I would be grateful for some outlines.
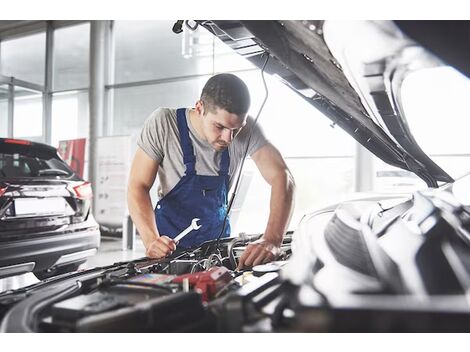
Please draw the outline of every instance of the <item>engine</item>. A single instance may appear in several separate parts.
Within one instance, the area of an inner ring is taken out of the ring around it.
[[[220,308],[230,295],[249,285],[257,282],[268,272],[276,273],[284,264],[290,255],[291,232],[285,236],[279,260],[268,265],[261,265],[245,271],[236,271],[239,257],[249,243],[261,237],[261,235],[244,235],[240,237],[207,242],[197,248],[181,251],[175,251],[172,256],[161,260],[154,260],[146,258],[128,262],[116,263],[109,266],[66,274],[46,280],[25,289],[5,293],[0,296],[0,312],[5,312],[1,327],[3,332],[214,332],[223,330],[226,323],[221,323]],[[224,315],[223,320],[232,320]],[[234,327],[235,331],[242,327]]]

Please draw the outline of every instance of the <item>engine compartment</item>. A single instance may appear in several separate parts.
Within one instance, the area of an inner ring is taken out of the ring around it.
[[[277,273],[289,257],[292,233],[288,233],[284,239],[279,260],[269,264],[256,266],[250,270],[236,271],[237,261],[247,244],[259,238],[263,234],[247,235],[233,239],[222,239],[218,241],[209,241],[197,248],[183,251],[175,251],[172,256],[158,260],[144,258],[128,262],[118,263],[105,267],[76,272],[57,276],[26,288],[0,294],[0,317],[7,311],[2,322],[1,331],[6,332],[138,332],[199,331],[219,331],[214,304],[250,283],[256,283],[264,274],[271,273],[278,277]]]
[[[470,324],[470,302],[468,298],[470,281],[470,209],[461,192],[468,193],[468,188],[459,187],[468,183],[468,176],[452,185],[436,190],[415,193],[406,199],[392,199],[391,203],[376,199],[347,202],[317,211],[304,217],[295,231],[286,234],[277,261],[240,271],[236,270],[239,258],[246,246],[260,238],[263,234],[249,235],[206,242],[197,248],[176,251],[169,257],[158,260],[146,258],[56,276],[33,285],[0,294],[0,331],[5,332],[323,332],[445,332],[467,331]]]

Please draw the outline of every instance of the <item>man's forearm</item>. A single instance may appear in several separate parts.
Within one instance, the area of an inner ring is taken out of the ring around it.
[[[155,216],[152,207],[151,199],[148,191],[141,189],[143,190],[131,189],[128,194],[128,202],[129,212],[133,221],[136,226],[139,233],[146,248],[159,235],[156,225]]]
[[[277,177],[271,186],[270,212],[267,226],[263,237],[268,241],[279,246],[282,242],[285,233],[291,217],[294,205],[294,200],[295,186],[293,178],[288,169],[285,173],[279,177]]]

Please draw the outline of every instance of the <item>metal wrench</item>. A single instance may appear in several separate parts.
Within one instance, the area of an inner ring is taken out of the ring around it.
[[[197,218],[192,219],[192,220],[190,225],[178,235],[173,239],[176,243],[177,242],[180,240],[193,230],[197,230],[203,226],[196,223],[201,219]]]

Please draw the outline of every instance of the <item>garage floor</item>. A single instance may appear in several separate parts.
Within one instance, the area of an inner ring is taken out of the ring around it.
[[[112,264],[116,262],[125,261],[141,258],[145,256],[145,248],[139,236],[136,236],[133,249],[122,250],[122,239],[118,237],[111,237],[101,236],[101,243],[97,253],[86,262],[80,266],[80,269],[86,269],[100,266],[104,266]],[[0,292],[1,292],[11,289],[15,289],[27,286],[40,281],[31,273],[0,279]]]
[[[81,269],[109,265],[117,262],[131,260],[141,258],[145,256],[145,248],[139,236],[136,236],[135,241],[134,248],[123,250],[122,247],[122,239],[117,237],[111,237],[101,236],[101,243],[97,253],[81,266]]]

